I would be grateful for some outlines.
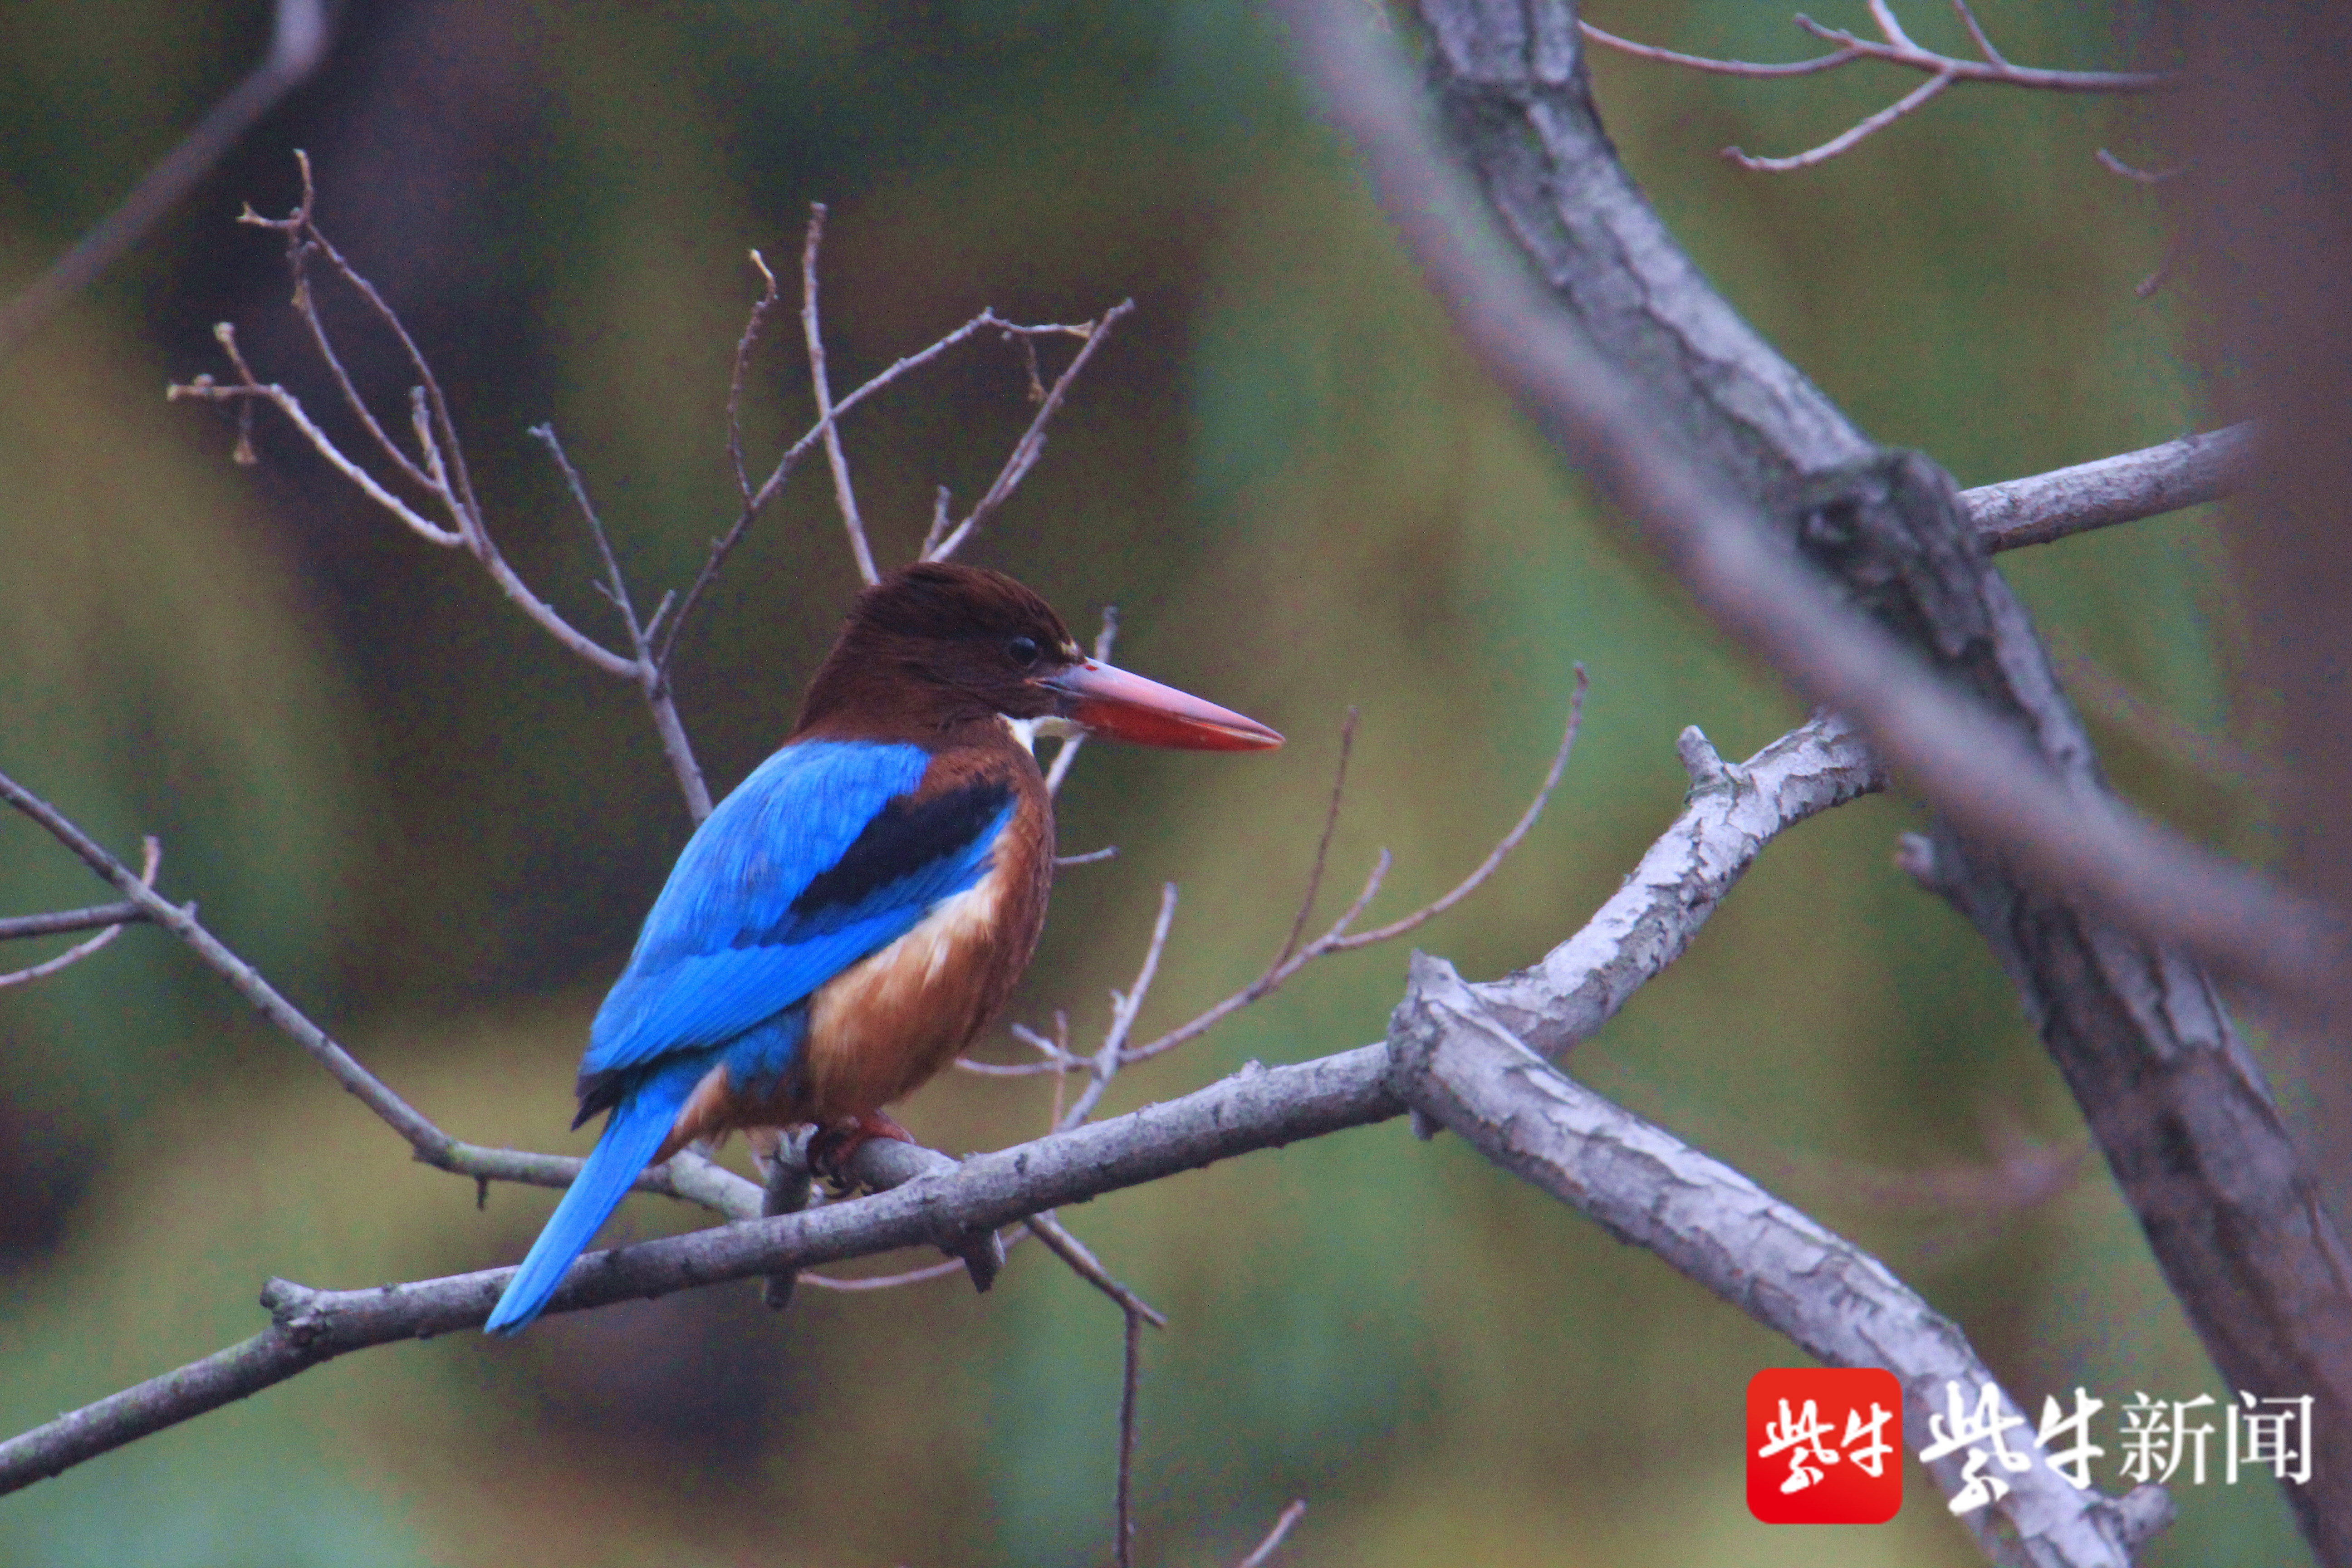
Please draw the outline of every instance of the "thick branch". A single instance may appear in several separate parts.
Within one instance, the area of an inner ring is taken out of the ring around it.
[[[1884,787],[1884,776],[1856,731],[1833,717],[1818,716],[1738,764],[1724,764],[1697,728],[1685,728],[1677,744],[1692,782],[1684,809],[1619,889],[1580,930],[1534,965],[1475,988],[1483,1003],[1531,1047],[1555,1058],[1601,1028],[1646,980],[1681,955],[1715,910],[1774,836],[1814,815]]]
[[[1958,517],[1948,479],[1914,455],[1877,454],[1811,390],[1807,439],[1836,434],[1840,460],[1780,483],[1780,524],[1658,437],[1672,420],[1490,244],[1488,222],[1434,150],[1397,63],[1359,36],[1358,16],[1302,0],[1317,70],[1336,92],[1373,163],[1391,212],[1454,310],[1470,346],[1547,429],[1640,521],[1644,533],[1713,617],[1823,703],[1860,721],[1880,752],[1962,826],[2035,882],[2155,936],[2189,948],[2288,1000],[2314,1006],[2337,984],[2352,985],[2352,959],[2338,922],[2252,874],[2140,819],[2084,777],[2060,777],[2018,731],[2017,715],[1961,700],[1887,629],[1837,603],[1773,535],[1796,531],[1825,554],[1881,545],[1853,537],[1892,518]],[[1972,624],[1937,632],[1937,651],[1995,658],[1997,618],[2018,623],[2009,640],[2053,711],[2031,716],[2053,721],[2064,710],[2015,603],[1979,573]],[[1469,66],[1502,70],[1510,39],[1524,52],[1549,47],[1525,36],[1515,4],[1486,36],[1480,22],[1447,16]],[[1955,544],[1948,535],[1906,542],[1925,556],[1918,572],[1975,563],[1938,558]],[[1791,371],[1746,379],[1793,391],[1804,384]],[[1784,466],[1777,452],[1749,444],[1744,458]],[[1574,72],[1573,30],[1564,59],[1540,68]],[[2085,753],[2077,734],[2059,753],[2071,763]]]
[[[1538,291],[1439,153],[1409,89],[1345,5],[1296,3],[1308,58],[1367,151],[1388,208],[1478,354],[1545,427],[1621,501],[1709,615],[1816,699],[1858,721],[1879,752],[1948,816],[1936,837],[1935,874],[2014,978],[2207,1348],[2234,1386],[2307,1389],[2319,1400],[2317,1474],[2291,1499],[2326,1561],[2352,1563],[2352,1268],[2252,1060],[2187,951],[2263,987],[2283,1005],[2322,1012],[2352,988],[2339,922],[2140,821],[2115,803],[2021,606],[1985,561],[1947,479],[1917,455],[1881,453],[1709,289],[1617,163],[1589,97],[1571,10],[1554,0],[1422,0],[1432,37],[1431,75],[1448,121],[1497,211],[1552,289]],[[1800,555],[1831,576],[1872,624],[1832,603]]]
[[[583,1256],[550,1302],[550,1311],[573,1310],[914,1246],[932,1245],[953,1250],[1028,1215],[1247,1152],[1398,1116],[1403,1109],[1387,1085],[1387,1047],[1373,1045],[1298,1066],[1249,1069],[1191,1096],[964,1162],[950,1173],[922,1178],[881,1194]],[[14,1490],[138,1438],[262,1389],[340,1355],[373,1345],[456,1331],[481,1324],[513,1270],[501,1268],[418,1282],[332,1292],[275,1280],[262,1295],[273,1324],[241,1345],[125,1391],[0,1445],[0,1491]]]
[[[1945,1384],[1957,1381],[1972,1400],[1980,1387],[1998,1384],[1959,1331],[1873,1258],[1739,1174],[1556,1071],[1517,1039],[1444,961],[1416,953],[1407,994],[1391,1024],[1394,1088],[1416,1111],[1468,1139],[1492,1160],[1586,1214],[1620,1239],[1647,1250],[1831,1365],[1887,1367],[1903,1383],[1906,1439],[1914,1452],[1929,1447],[1928,1415],[1944,1408]],[[2019,1538],[2013,1550],[1978,1515],[1963,1515],[1989,1551],[2009,1562],[2126,1568],[2144,1519],[2170,1516],[2160,1489],[2147,1488],[2132,1503],[2128,1527],[2120,1503],[2077,1489],[2045,1463],[2006,1478],[2013,1489],[1990,1506]],[[1948,1497],[1961,1490],[1964,1454],[1951,1454],[1927,1467]]]
[[[0,1490],[25,1484],[279,1381],[356,1345],[292,1346],[284,1327],[276,1325],[250,1342],[109,1398],[0,1447]],[[1129,1133],[1107,1134],[1105,1128],[1159,1126],[1188,1149],[1204,1123],[1241,1140],[1226,1152],[1291,1141],[1310,1125],[1327,1131],[1396,1114],[1402,1107],[1380,1096],[1381,1047],[1297,1068],[1245,1070],[1236,1078],[1171,1106],[1148,1108],[1149,1123],[1129,1117],[1058,1132],[1035,1148],[1062,1149],[1062,1139],[1084,1135],[1120,1148]],[[766,1209],[763,1189],[686,1152],[640,1178],[639,1188],[689,1198],[735,1220],[761,1219]],[[558,1186],[569,1184],[582,1161],[459,1144],[433,1129],[450,1147],[436,1163],[465,1174]],[[889,1140],[872,1140],[856,1151],[850,1173],[865,1188],[880,1192],[926,1178],[964,1180],[949,1157]],[[1793,735],[1768,748],[1745,767],[1759,794],[1791,797],[1769,809],[1784,825],[1806,815],[1795,803],[1809,792],[1802,769],[1765,767],[1766,759],[1792,750]],[[1497,1005],[1540,1015],[1548,1003],[1531,989],[1536,973],[1559,978],[1560,1007],[1573,1010],[1578,980],[1556,956],[1538,971],[1497,984]],[[1098,1268],[1087,1269],[1072,1237],[1054,1249],[1129,1312],[1158,1314]],[[1654,942],[1642,946],[1613,981],[1627,990],[1664,967],[1681,945]],[[973,1227],[948,1225],[945,1244],[982,1278],[972,1254],[992,1246],[995,1226]],[[1062,1239],[1051,1219],[1051,1205],[1066,1200],[1050,1193],[1014,1218],[1029,1223],[1050,1246]],[[885,1225],[879,1233],[827,1258],[855,1256],[906,1245]],[[745,1270],[782,1278],[819,1258],[793,1255]],[[442,1331],[433,1306],[415,1324],[363,1342]],[[1147,1163],[1138,1173],[1087,1188],[1084,1197],[1160,1173]],[[866,1202],[825,1205],[816,1213],[880,1215]],[[506,1271],[491,1271],[478,1305],[484,1315]],[[558,1293],[553,1310],[595,1304]],[[1709,906],[1714,897],[1694,883],[1686,901]],[[1027,1153],[1008,1152],[1022,1175],[1033,1168]],[[1047,1044],[1057,1058],[1069,1058],[1066,1042]],[[709,1282],[694,1275],[667,1288]],[[110,859],[92,844],[95,866]],[[1685,834],[1679,820],[1668,838]]]

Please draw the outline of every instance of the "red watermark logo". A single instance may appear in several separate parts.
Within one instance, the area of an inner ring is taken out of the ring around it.
[[[1902,1503],[1901,1387],[1892,1372],[1873,1368],[1783,1368],[1760,1371],[1749,1381],[1747,1396],[1747,1492],[1750,1512],[1765,1523],[1870,1524],[1888,1521]]]

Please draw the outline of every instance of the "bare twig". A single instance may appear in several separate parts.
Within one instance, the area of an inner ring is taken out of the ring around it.
[[[1084,1069],[1084,1060],[1069,1053],[1064,1046],[1047,1038],[1024,1025],[1015,1023],[1009,1026],[1008,1032],[1016,1038],[1038,1050],[1046,1059],[1042,1063],[1001,1064],[980,1062],[960,1057],[956,1064],[960,1068],[982,1076],[1022,1077],[1047,1071],[1057,1072]],[[1066,1015],[1057,1013],[1057,1018],[1066,1020]],[[1058,1110],[1053,1121],[1058,1125]]]
[[[1058,1125],[1065,1130],[1082,1123],[1100,1100],[1119,1068],[1133,1058],[1124,1055],[1124,1047],[1153,980],[1167,941],[1178,899],[1177,884],[1163,884],[1158,914],[1134,984],[1125,993],[1114,991],[1112,1020],[1100,1047],[1087,1061],[1089,1082],[1061,1117]]]
[[[1345,716],[1340,729],[1339,752],[1323,826],[1319,835],[1307,886],[1297,915],[1274,963],[1276,968],[1288,960],[1297,951],[1318,894],[1327,866],[1328,851],[1339,816],[1352,750],[1360,721],[1360,710],[1351,704]]]
[[[1712,58],[1668,50],[1622,38],[1580,21],[1584,37],[1632,57],[1707,73],[1753,79],[1782,78],[1822,73],[1868,58],[1927,73],[1930,80],[1828,142],[1800,154],[1778,158],[1755,158],[1732,146],[1722,149],[1722,155],[1743,167],[1759,172],[1784,172],[1816,166],[1925,105],[1957,82],[1982,82],[2029,89],[2088,93],[2142,93],[2173,86],[2178,79],[2167,73],[2055,70],[2016,66],[2000,56],[1964,0],[1955,0],[1955,9],[1982,57],[1973,60],[1925,49],[1909,37],[1885,0],[1871,0],[1870,10],[1882,36],[1874,40],[1822,25],[1801,14],[1793,19],[1801,29],[1836,46],[1832,53],[1796,62],[1763,63]]]
[[[1268,1533],[1252,1552],[1236,1564],[1236,1568],[1263,1568],[1291,1530],[1307,1510],[1307,1505],[1304,1499],[1295,1500],[1282,1510]]]
[[[0,941],[11,936],[31,936],[87,929],[95,922],[88,917],[111,914],[115,917],[94,936],[49,959],[19,970],[0,973],[0,989],[24,984],[54,974],[103,949],[119,936],[125,924],[148,920],[146,912],[134,904],[123,903],[95,909],[23,918],[17,921],[0,922]],[[151,890],[162,858],[159,841],[151,835],[143,839],[143,865],[138,880]]]
[[[1559,783],[1574,747],[1589,681],[1582,663],[1575,664],[1569,722],[1542,784],[1520,818],[1475,869],[1452,889],[1405,917],[1367,932],[1332,935],[1332,950],[1350,950],[1385,942],[1415,930],[1467,898],[1487,880],[1531,830]]]
[[[1131,1308],[1124,1313],[1123,1367],[1116,1495],[1115,1532],[1115,1561],[1118,1568],[1134,1568],[1134,1533],[1132,1476],[1136,1446],[1143,1318]]]
[[[310,77],[323,60],[332,40],[333,22],[324,0],[277,0],[270,47],[262,63],[206,112],[183,139],[142,177],[126,198],[26,289],[0,310],[0,358],[5,358],[124,252],[192,190],[232,144],[289,90]]]
[[[835,488],[835,498],[855,562],[865,584],[878,584],[879,576],[857,508],[851,476],[836,423],[819,317],[818,258],[827,210],[824,203],[812,203],[802,258],[803,301],[801,314],[818,422]]]
[[[543,424],[529,431],[546,446],[590,531],[606,574],[602,589],[620,614],[635,659],[633,672],[647,703],[667,761],[683,795],[691,820],[699,825],[714,807],[706,782],[677,710],[669,678],[655,658],[651,645],[653,627],[640,623],[600,517],[551,426]]]
[[[918,552],[918,559],[925,559],[950,527],[951,489],[947,485],[939,485],[935,489],[932,517]],[[1029,346],[1031,340],[1023,338],[1024,346]]]
[[[1885,108],[1870,115],[1831,140],[1801,153],[1785,157],[1757,157],[1734,145],[1721,149],[1721,157],[1752,172],[1792,172],[1816,166],[1847,151],[1872,135],[1924,107],[1958,79],[1953,72],[1940,72]]]
[[[1109,846],[1097,850],[1076,855],[1055,857],[1055,864],[1057,868],[1070,868],[1107,862],[1117,858],[1118,852],[1117,846]]]
[[[1066,398],[1068,390],[1116,323],[1135,310],[1130,298],[1112,307],[1081,330],[1058,328],[1055,331],[1075,331],[1084,339],[1079,349],[1042,401],[1034,418],[988,489],[961,521],[920,558],[932,561],[947,559],[1006,500],[1041,455],[1045,442],[1045,428]]]
[[[281,234],[296,284],[295,306],[335,377],[346,401],[405,478],[425,490],[450,519],[446,528],[421,516],[339,447],[282,385],[260,383],[236,347],[233,330],[225,322],[215,331],[239,378],[235,384],[221,384],[206,375],[168,388],[168,396],[219,402],[266,401],[278,407],[317,452],[377,503],[430,542],[464,548],[479,563],[501,593],[571,652],[607,673],[638,679],[638,662],[590,639],[525,584],[498,549],[473,489],[463,447],[446,396],[423,353],[379,291],[335,247],[315,223],[315,195],[308,156],[297,153],[303,179],[300,205],[285,219],[263,219],[248,210],[241,221]],[[412,399],[412,426],[419,451],[412,459],[392,441],[341,365],[317,307],[308,271],[313,258],[323,258],[335,276],[362,298],[399,343],[419,382]]]
[[[992,310],[984,310],[929,345],[897,361],[833,404],[829,419],[823,417],[785,449],[761,484],[745,499],[737,517],[725,532],[713,540],[701,568],[683,596],[656,650],[665,670],[673,660],[677,641],[691,611],[700,604],[724,564],[761,512],[772,502],[798,465],[850,410],[907,374],[931,363],[988,328],[1016,338],[1061,335],[1088,337],[1101,323],[1023,325],[1003,320]],[[764,300],[752,308],[756,316],[767,308]]]
[[[2251,474],[2258,434],[2251,423],[2242,423],[2208,433],[2189,436],[2153,447],[2034,476],[1963,491],[1959,499],[1989,552],[2051,542],[2082,532],[2221,500],[2239,490]]]
[[[1131,1320],[1139,1318],[1163,1331],[1167,1326],[1167,1318],[1129,1287],[1113,1278],[1091,1251],[1050,1212],[1030,1216],[1024,1225],[1081,1277],[1112,1300]]]
[[[126,901],[73,910],[0,919],[0,942],[50,936],[147,920],[147,916],[139,907]]]
[[[965,1266],[960,1258],[950,1258],[911,1270],[885,1276],[859,1277],[829,1276],[812,1272],[800,1273],[793,1277],[798,1282],[841,1293],[856,1293],[895,1289],[965,1273]]]
[[[2096,161],[2111,174],[2143,185],[2153,186],[2171,181],[2187,172],[2187,164],[2160,170],[2145,170],[2126,163],[2104,146],[2097,149],[2095,154]]]
[[[1125,1054],[1127,1063],[1150,1058],[1202,1036],[1227,1016],[1273,993],[1307,964],[1332,952],[1351,950],[1407,933],[1465,898],[1487,879],[1525,837],[1556,789],[1573,750],[1589,681],[1581,663],[1576,665],[1569,719],[1543,783],[1526,812],[1477,868],[1446,894],[1402,919],[1370,932],[1350,934],[1349,929],[1372,900],[1391,864],[1383,849],[1359,896],[1324,934],[1275,962],[1253,983],[1162,1036]]]
[[[741,506],[750,507],[753,494],[743,456],[741,438],[741,407],[749,366],[768,317],[781,301],[775,278],[757,247],[749,251],[750,259],[762,279],[763,292],[751,309],[734,353],[727,408],[728,452]]]
[[[1061,742],[1046,774],[1046,785],[1049,795],[1056,795],[1069,772],[1085,740],[1083,732],[1067,735]],[[1093,646],[1093,657],[1099,662],[1109,662],[1119,626],[1118,607],[1114,605],[1105,605],[1100,626]],[[940,490],[941,508],[934,523],[945,516],[946,490]],[[1085,858],[1074,858],[1058,864],[1082,864]],[[932,546],[928,539],[925,548],[927,553]]]
[[[51,805],[5,775],[0,773],[0,797],[49,832],[152,921],[174,934],[254,1006],[267,1021],[294,1041],[339,1083],[409,1143],[418,1161],[465,1176],[552,1187],[568,1186],[583,1163],[576,1158],[491,1148],[458,1140],[443,1131],[367,1069],[195,919],[193,906],[173,905]],[[757,1189],[743,1179],[688,1153],[641,1174],[634,1189],[682,1198],[738,1218],[757,1214]]]

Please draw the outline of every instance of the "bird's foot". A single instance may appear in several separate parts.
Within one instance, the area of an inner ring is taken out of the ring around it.
[[[843,1122],[819,1128],[807,1146],[810,1169],[839,1192],[853,1190],[857,1184],[848,1170],[849,1162],[864,1144],[879,1137],[916,1144],[914,1136],[888,1115],[877,1110]]]

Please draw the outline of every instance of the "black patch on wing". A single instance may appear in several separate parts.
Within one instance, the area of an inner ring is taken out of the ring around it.
[[[632,1075],[621,1068],[579,1073],[575,1085],[575,1091],[580,1107],[571,1128],[576,1131],[593,1116],[614,1107],[625,1092]]]
[[[834,866],[814,878],[789,908],[788,916],[803,918],[827,910],[852,908],[885,889],[967,848],[995,822],[1013,795],[1010,783],[982,780],[925,798],[900,795],[888,800]],[[773,939],[774,933],[745,931],[733,945],[749,947]]]

